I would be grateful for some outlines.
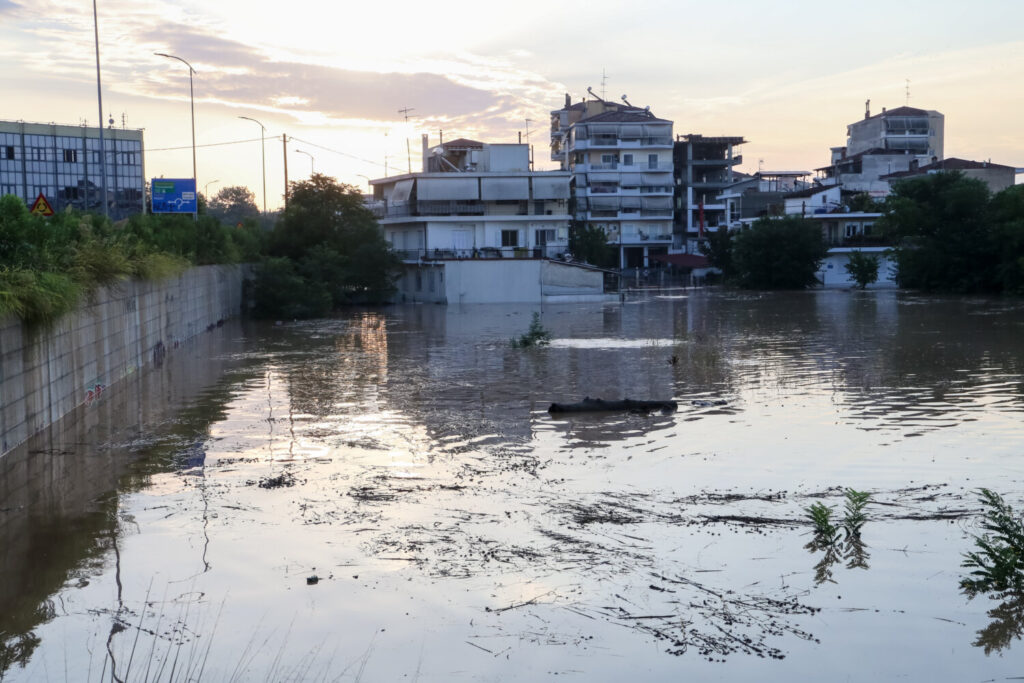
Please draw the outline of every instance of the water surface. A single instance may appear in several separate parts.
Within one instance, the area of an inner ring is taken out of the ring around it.
[[[513,350],[508,341],[528,328],[532,309],[512,306],[406,306],[357,311],[329,320],[227,327],[168,357],[168,366],[87,406],[74,429],[57,430],[0,460],[0,542],[4,580],[0,595],[3,680],[589,680],[880,680],[988,680],[1021,674],[1021,606],[964,597],[957,587],[979,510],[973,490],[985,485],[1021,506],[1024,393],[1024,305],[995,299],[923,298],[895,292],[747,294],[698,292],[602,305],[544,306],[541,321],[555,336],[549,349]],[[840,508],[845,487],[872,492],[862,547],[836,557],[814,547],[803,509],[815,501]],[[677,400],[676,414],[548,416],[547,406],[588,397]]]

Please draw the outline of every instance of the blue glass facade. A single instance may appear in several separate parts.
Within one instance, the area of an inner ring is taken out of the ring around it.
[[[103,212],[102,171],[99,128],[0,121],[0,195],[14,194],[31,206],[41,192],[56,212],[70,206],[77,209],[98,212]],[[106,156],[107,202],[111,218],[116,220],[145,211],[145,204],[143,152],[144,148],[142,130],[104,129]]]

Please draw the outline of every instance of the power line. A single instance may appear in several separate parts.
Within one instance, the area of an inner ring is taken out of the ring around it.
[[[260,138],[255,138],[251,139],[231,141],[196,145],[197,148],[202,147],[212,147],[248,143],[257,142],[261,140]],[[162,148],[152,148],[144,150],[148,153],[164,151],[174,151],[186,149],[192,149],[192,145],[186,146]],[[280,135],[264,139],[276,140],[280,139]]]

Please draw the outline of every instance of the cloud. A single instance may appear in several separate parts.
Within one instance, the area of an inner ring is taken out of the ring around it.
[[[11,13],[19,9],[21,9],[21,5],[10,0],[0,0],[0,15]]]
[[[435,73],[382,73],[341,68],[327,65],[268,59],[259,49],[183,26],[142,31],[137,39],[153,47],[153,51],[178,55],[188,60],[196,69],[195,85],[197,97],[243,106],[318,113],[330,118],[393,120],[398,118],[398,109],[412,105],[419,112],[442,112],[454,116],[485,110],[497,103],[499,97],[486,89],[455,81],[448,76]],[[144,87],[151,95],[166,96],[169,76],[150,73],[150,80]]]

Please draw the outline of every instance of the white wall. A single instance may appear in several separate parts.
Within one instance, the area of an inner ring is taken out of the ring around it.
[[[867,254],[872,254],[879,257],[880,263],[877,282],[868,285],[868,289],[878,289],[895,288],[896,263],[885,255],[886,249],[878,247],[866,247],[862,249],[840,248],[830,249],[817,274],[826,288],[850,288],[858,286],[846,271],[845,266],[848,261],[851,252],[860,250]]]

